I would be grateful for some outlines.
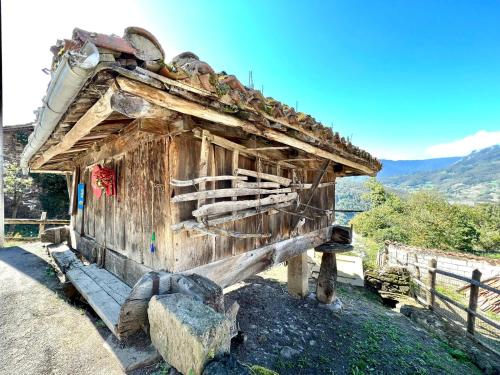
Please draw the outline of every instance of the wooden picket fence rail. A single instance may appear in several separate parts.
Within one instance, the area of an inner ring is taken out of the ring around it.
[[[467,336],[473,339],[497,354],[500,355],[497,350],[477,339],[476,330],[476,319],[479,319],[498,330],[500,330],[500,324],[481,313],[477,309],[479,293],[479,289],[483,288],[500,296],[500,290],[489,285],[481,283],[481,273],[478,269],[474,269],[470,278],[459,275],[437,268],[437,263],[436,259],[430,259],[427,265],[409,262],[408,265],[414,266],[416,271],[414,276],[412,273],[412,281],[420,287],[427,293],[425,299],[417,295],[417,300],[431,310],[438,312],[435,308],[435,299],[436,297],[450,304],[467,313],[466,328]],[[436,275],[439,274],[459,280],[468,283],[470,289],[468,306],[465,305],[436,290]],[[425,283],[420,279],[421,275],[420,269],[424,269],[429,273]]]
[[[59,219],[47,219],[47,212],[43,211],[41,215],[40,219],[22,218],[4,218],[4,225],[38,225],[39,227],[38,238],[45,230],[45,225],[69,225],[71,220]],[[21,239],[19,240],[28,239],[33,239],[33,237],[24,237],[20,238],[14,237],[9,238]]]

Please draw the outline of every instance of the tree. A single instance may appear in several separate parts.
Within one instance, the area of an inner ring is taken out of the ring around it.
[[[497,251],[500,247],[500,204],[484,204],[476,206],[469,206],[461,204],[451,204],[435,191],[427,190],[418,191],[403,197],[386,190],[384,186],[375,180],[371,180],[367,183],[369,190],[365,196],[371,203],[371,209],[356,216],[351,222],[357,232],[378,242],[389,240],[404,243],[408,245],[427,248],[435,248],[450,251],[474,252]]]
[[[31,177],[23,175],[20,165],[18,163],[10,162],[6,162],[4,166],[4,190],[5,198],[12,200],[12,217],[16,219],[18,210],[21,205],[25,200],[26,196],[30,193],[33,184],[33,180]],[[12,233],[15,229],[15,225],[11,225],[9,229]]]

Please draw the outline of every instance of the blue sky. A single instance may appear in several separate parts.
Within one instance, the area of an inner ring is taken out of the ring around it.
[[[353,142],[381,157],[392,158],[421,158],[466,153],[471,149],[500,142],[500,3],[496,1],[300,1],[192,1],[186,2],[176,1],[98,2],[75,13],[70,6],[41,6],[39,11],[46,14],[29,21],[31,26],[40,22],[40,35],[26,34],[25,48],[33,38],[40,38],[40,67],[31,61],[24,71],[31,69],[40,75],[40,69],[50,63],[49,47],[56,39],[70,36],[74,26],[121,35],[124,26],[134,24],[151,30],[164,46],[168,57],[185,50],[192,50],[216,69],[237,75],[244,84],[248,83],[248,71],[252,70],[256,88],[264,87],[264,93],[292,105],[298,101],[299,110],[309,113],[345,136],[352,137]],[[6,0],[7,20],[25,16],[23,1]],[[24,20],[10,26],[2,25],[5,39],[11,38],[8,31],[22,28]],[[41,100],[47,82],[33,89]],[[26,110],[16,108],[16,116],[25,115]],[[19,64],[12,63],[12,69],[19,69]],[[36,104],[28,109],[30,116]],[[100,5],[101,14],[95,14]]]

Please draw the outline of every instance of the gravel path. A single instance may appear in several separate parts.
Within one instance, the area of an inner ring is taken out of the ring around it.
[[[25,249],[18,247],[0,249],[0,374],[103,374],[110,375],[123,373],[118,361],[103,345],[109,331],[96,328],[95,322],[86,311],[70,304],[62,297],[59,281],[52,270],[40,244],[22,245]]]

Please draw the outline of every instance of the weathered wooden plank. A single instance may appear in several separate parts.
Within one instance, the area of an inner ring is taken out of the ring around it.
[[[255,171],[239,168],[236,171],[237,174],[254,177],[278,183],[281,185],[288,187],[291,183],[292,182],[290,179],[278,176],[265,173],[259,173]]]
[[[300,190],[304,190],[311,189],[313,185],[314,184],[309,183],[305,183],[303,184],[291,184],[290,187],[292,187],[296,188]],[[331,181],[329,182],[319,183],[317,187],[318,188],[330,187],[335,185],[335,181]]]
[[[214,198],[222,198],[255,195],[261,194],[264,195],[286,193],[291,193],[291,188],[275,189],[269,189],[247,188],[231,188],[229,189],[223,189],[200,191],[195,192],[191,193],[187,193],[175,196],[171,200],[172,203],[184,202],[189,201],[202,199],[202,200]]]
[[[32,224],[41,225],[39,224],[48,225],[65,225],[70,224],[70,220],[60,219],[33,219],[11,218],[5,218],[5,224]]]
[[[85,190],[86,195],[85,208],[84,207],[85,212],[84,214],[88,221],[88,232],[85,233],[94,239],[95,235],[95,219],[96,211],[95,213],[96,200],[92,190],[91,183],[91,174],[90,169],[86,169],[85,174],[86,181],[85,182],[86,189]]]
[[[204,222],[211,226],[219,225],[232,222],[250,217],[264,213],[275,214],[279,212],[278,210],[290,206],[293,202],[286,202],[278,204],[261,207],[259,210],[255,209],[251,209],[240,211],[230,215],[206,220]],[[195,229],[195,227],[199,227],[200,223],[194,220],[189,220],[170,225],[173,231],[184,230],[188,230]]]
[[[259,189],[278,188],[280,187],[280,184],[275,182],[270,182],[264,181],[258,182],[254,182],[236,181],[235,183],[235,187],[242,188],[255,188]]]
[[[125,246],[125,221],[127,220],[124,214],[126,203],[126,186],[127,180],[125,174],[126,169],[125,166],[125,159],[121,157],[115,160],[116,172],[116,183],[117,193],[113,200],[114,204],[114,235],[115,251],[125,255],[127,254]]]
[[[193,216],[198,217],[209,215],[215,215],[222,214],[228,212],[234,211],[272,204],[287,202],[297,199],[297,193],[271,195],[262,199],[239,201],[234,201],[220,202],[209,204],[202,206],[198,209],[193,211]]]
[[[94,237],[97,242],[101,245],[105,245],[106,222],[105,221],[105,205],[106,201],[105,194],[104,191],[100,198],[98,198],[95,196],[93,197],[94,201],[94,210],[95,230]]]
[[[108,248],[112,249],[116,249],[115,242],[115,237],[114,233],[115,229],[114,208],[115,196],[108,196],[104,194],[101,198],[103,200],[104,208],[103,212],[105,228],[104,229],[105,238],[104,241],[104,245]],[[105,167],[109,168],[115,171],[115,178],[116,176],[116,170],[114,161],[105,163]],[[116,185],[116,179],[115,181],[115,187]]]
[[[210,133],[204,130],[202,133],[202,141],[200,153],[200,158],[198,168],[198,178],[202,178],[207,176],[208,172],[209,156],[209,152],[211,145],[209,137]],[[206,181],[201,181],[198,185],[198,190],[203,192],[206,188]],[[198,207],[202,206],[205,202],[205,199],[200,198],[202,199],[198,199]]]
[[[307,296],[309,293],[309,267],[307,257],[307,253],[302,253],[298,255],[289,259],[287,266],[287,284],[288,290],[291,294],[302,298]]]
[[[86,300],[107,326],[116,336],[117,332],[116,328],[119,320],[120,309],[120,305],[99,285],[95,281],[79,268],[73,268],[68,271],[66,275],[75,287]]]
[[[112,298],[119,304],[123,304],[130,294],[131,288],[123,282],[106,270],[102,268],[98,268],[96,264],[92,264],[88,266],[78,267],[93,280]]]
[[[141,166],[140,151],[138,148],[129,152],[125,156],[126,174],[127,178],[126,189],[126,202],[124,215],[125,223],[125,247],[127,251],[127,256],[131,259],[141,264],[143,263],[141,244],[142,240],[142,220],[140,186],[140,170]]]
[[[170,214],[167,210],[167,202],[168,196],[166,192],[167,184],[166,177],[168,173],[166,169],[166,159],[167,137],[161,137],[150,144],[148,157],[149,169],[148,176],[150,184],[151,193],[148,198],[148,212],[152,226],[150,231],[146,233],[147,245],[146,251],[149,251],[149,258],[151,263],[145,263],[153,269],[163,269],[167,268],[166,259],[167,255],[166,252],[172,249],[166,245],[167,218]],[[150,247],[153,233],[155,234],[154,250],[152,253]]]
[[[243,280],[268,268],[283,262],[290,258],[299,254],[324,242],[330,235],[331,228],[327,227],[306,234],[264,246],[260,248],[237,255],[225,258],[218,261],[191,269],[184,272],[185,274],[195,273],[210,279],[224,288]]]
[[[49,245],[47,248],[51,257],[52,257],[59,268],[65,274],[69,269],[83,267],[83,264],[69,248],[68,246],[63,244],[57,245]]]
[[[193,186],[205,182],[221,181],[230,180],[235,180],[246,181],[248,178],[245,176],[226,176],[207,176],[188,180],[184,180],[170,179],[170,185],[178,187]]]

